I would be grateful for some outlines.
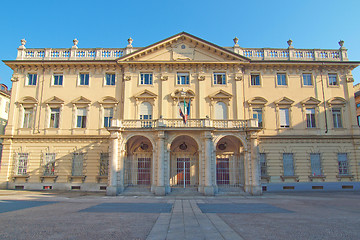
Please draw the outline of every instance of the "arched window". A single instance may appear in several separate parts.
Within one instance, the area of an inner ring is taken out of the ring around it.
[[[226,103],[222,102],[217,102],[215,105],[215,118],[216,120],[220,120],[227,119],[227,107]]]
[[[142,120],[152,119],[152,105],[148,102],[144,102],[140,104],[139,111],[139,118]]]

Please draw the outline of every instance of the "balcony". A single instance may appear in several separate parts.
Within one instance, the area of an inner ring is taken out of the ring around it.
[[[155,120],[112,120],[112,127],[118,127],[128,129],[143,129],[166,128],[178,129],[191,128],[191,129],[198,128],[206,128],[229,129],[239,129],[243,130],[251,128],[252,129],[262,129],[258,125],[257,119],[241,120],[221,120],[199,119],[188,119],[186,125],[182,119],[159,119]]]

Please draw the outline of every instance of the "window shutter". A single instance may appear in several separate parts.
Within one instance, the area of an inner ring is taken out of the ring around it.
[[[281,127],[289,126],[289,109],[287,108],[282,108],[280,109],[279,110],[280,126]]]
[[[225,103],[223,102],[217,102],[215,105],[215,119],[220,120],[227,119],[227,107]]]
[[[139,115],[152,115],[152,107],[150,103],[148,102],[144,102],[140,104],[139,111]]]
[[[86,116],[86,108],[78,108],[77,111],[77,116]]]

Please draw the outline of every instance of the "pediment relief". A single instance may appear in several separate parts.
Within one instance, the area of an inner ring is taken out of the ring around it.
[[[81,97],[75,99],[70,103],[75,104],[85,104],[87,105],[91,103],[92,102],[88,99],[82,96],[79,96]]]
[[[154,99],[158,96],[156,94],[151,92],[152,91],[146,90],[145,90],[141,92],[136,94],[133,96],[136,100],[143,99]]]
[[[171,92],[171,98],[172,96],[173,100],[182,99],[191,99],[195,97],[195,93],[190,89],[184,90],[186,89],[179,89],[175,90],[172,94]]]
[[[55,104],[56,104],[60,105],[64,103],[65,102],[61,99],[55,96],[52,97],[45,101],[45,103],[50,105]]]
[[[284,97],[274,102],[276,105],[291,105],[295,102],[294,101],[286,97]]]
[[[346,104],[346,100],[344,98],[338,97],[334,97],[330,99],[327,102],[329,106],[336,105],[344,105]]]
[[[317,99],[312,97],[309,97],[304,100],[300,102],[302,103],[300,104],[305,105],[318,105],[322,102]]]
[[[248,104],[251,105],[264,105],[268,102],[265,98],[259,97],[255,97],[253,98],[249,100],[248,99]]]
[[[115,98],[110,96],[105,96],[107,97],[102,98],[101,102],[100,100],[99,103],[104,105],[105,104],[113,104],[111,105],[116,104],[118,104],[118,102]]]
[[[208,97],[212,100],[219,99],[225,99],[230,100],[232,97],[232,95],[223,90],[220,90],[216,92],[212,94],[211,93]]]
[[[187,61],[220,62],[226,61],[247,62],[251,61],[248,58],[206,41],[184,32],[178,34],[141,49],[118,59],[118,63],[125,62],[141,62],[146,61],[150,62],[157,61]]]
[[[22,100],[17,103],[19,103],[25,105],[23,104],[28,104],[33,105],[38,103],[38,101],[34,98],[29,96],[25,96],[27,97],[22,98]]]

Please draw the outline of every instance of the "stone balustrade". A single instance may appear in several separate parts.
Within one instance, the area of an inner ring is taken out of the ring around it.
[[[155,120],[113,120],[112,125],[113,127],[132,128],[157,128],[161,127],[166,128],[202,128],[206,127],[217,128],[234,128],[239,129],[254,128],[258,128],[258,123],[257,119],[241,120],[221,120],[199,119],[188,119],[187,123],[185,124],[182,119],[159,119]]]

